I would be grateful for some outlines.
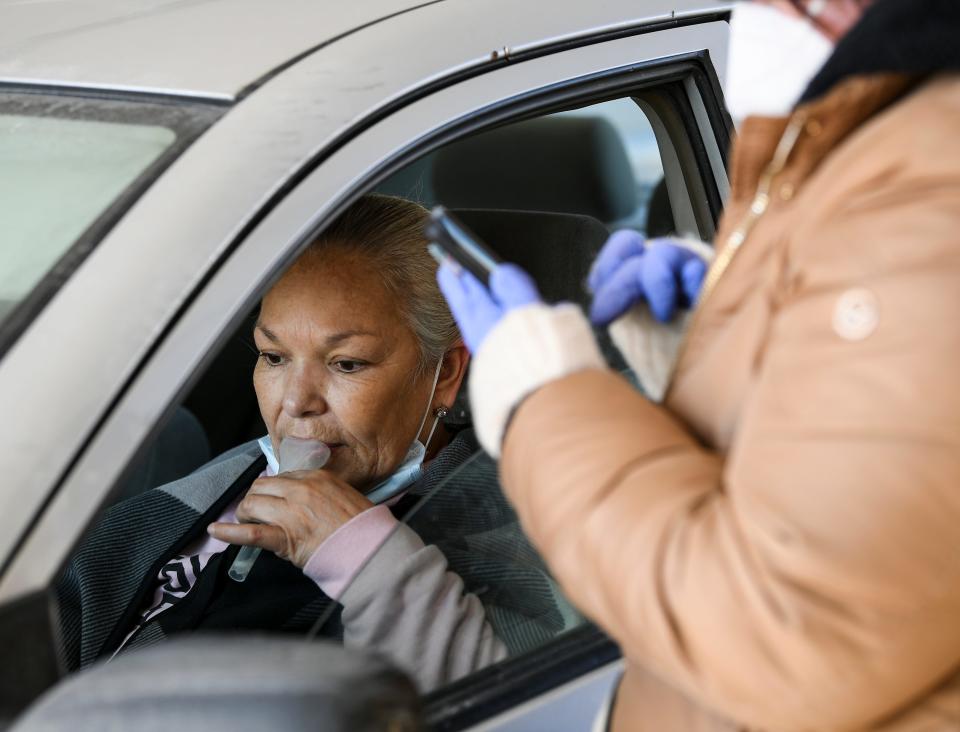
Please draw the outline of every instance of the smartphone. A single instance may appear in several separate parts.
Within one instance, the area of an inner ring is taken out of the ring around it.
[[[425,227],[426,237],[430,240],[429,251],[438,262],[442,263],[452,258],[456,263],[477,277],[484,285],[489,287],[489,279],[492,272],[503,260],[485,244],[458,219],[442,206],[437,206],[432,209],[430,220]]]

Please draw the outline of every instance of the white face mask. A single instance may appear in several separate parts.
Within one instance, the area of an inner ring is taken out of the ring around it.
[[[442,357],[438,363],[433,384],[427,406],[416,432],[416,437],[407,452],[401,464],[393,474],[369,491],[366,496],[371,502],[378,505],[399,494],[419,479],[422,473],[422,464],[425,458],[427,449],[438,424],[440,417],[436,416],[425,444],[419,441],[419,436],[430,412],[443,361]]]
[[[834,44],[806,20],[789,16],[773,7],[747,1],[738,3],[734,6],[730,23],[730,44],[724,93],[728,110],[737,126],[748,116],[785,116],[789,114],[811,81],[832,53]]]

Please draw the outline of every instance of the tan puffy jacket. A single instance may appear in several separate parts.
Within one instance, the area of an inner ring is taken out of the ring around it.
[[[520,404],[507,429],[502,452],[502,480],[529,533],[572,600],[620,643],[629,664],[614,709],[614,730],[956,730],[960,729],[960,77],[937,77],[906,93],[907,79],[895,76],[853,77],[787,119],[748,119],[734,150],[731,196],[718,236],[718,250],[663,407],[645,399],[612,372],[588,368],[545,385]]]

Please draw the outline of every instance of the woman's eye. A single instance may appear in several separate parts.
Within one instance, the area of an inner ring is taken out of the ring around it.
[[[260,352],[259,356],[268,366],[280,366],[283,360],[279,354],[271,352]]]
[[[363,367],[364,362],[356,360],[342,359],[335,362],[334,364],[337,369],[343,373],[354,373],[358,371]]]

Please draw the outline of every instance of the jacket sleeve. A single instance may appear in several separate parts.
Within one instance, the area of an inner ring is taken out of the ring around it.
[[[425,545],[416,533],[405,524],[398,524],[396,529],[351,583],[340,599],[343,606],[344,646],[381,653],[414,677],[421,692],[425,693],[506,657],[506,649],[487,621],[483,605],[475,595],[465,593],[462,578],[448,570],[446,559],[437,547]]]
[[[808,267],[796,277],[772,319],[768,339],[729,450],[723,455],[698,441],[683,420],[640,396],[616,375],[595,368],[548,383],[519,404],[506,434],[501,468],[504,486],[529,534],[571,599],[620,643],[626,655],[700,703],[744,724],[785,730],[855,728],[883,719],[959,671],[960,659],[960,386],[955,372],[960,361],[960,214],[956,187],[930,186],[923,197],[875,196],[857,202],[807,234]],[[880,318],[874,331],[860,340],[840,338],[833,321],[839,299],[853,287],[875,296]]]

